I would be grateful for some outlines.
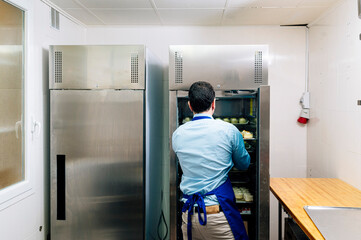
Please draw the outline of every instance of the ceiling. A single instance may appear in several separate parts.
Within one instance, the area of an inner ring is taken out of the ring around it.
[[[338,0],[43,0],[55,6],[62,11],[86,25],[186,25],[217,26],[252,25],[289,25],[308,24],[315,20]]]

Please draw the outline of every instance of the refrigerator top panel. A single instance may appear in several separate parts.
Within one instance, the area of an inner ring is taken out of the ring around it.
[[[256,89],[262,85],[268,85],[268,45],[172,45],[169,49],[169,86],[170,90],[188,90],[192,83],[198,81],[206,81],[211,83],[216,90],[251,89]]]
[[[49,88],[52,89],[145,89],[145,45],[108,45],[104,46],[96,45],[56,45],[50,46],[49,59]]]

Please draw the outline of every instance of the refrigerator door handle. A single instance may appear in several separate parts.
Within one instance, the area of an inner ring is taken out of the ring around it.
[[[66,211],[65,204],[66,195],[65,192],[65,186],[66,184],[65,179],[66,175],[65,170],[65,164],[66,156],[64,155],[57,155],[57,220],[66,220],[65,209]]]

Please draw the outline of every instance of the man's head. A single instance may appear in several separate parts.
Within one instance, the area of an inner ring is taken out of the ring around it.
[[[212,107],[214,109],[215,92],[212,86],[212,85],[207,82],[200,81],[192,84],[189,90],[188,97],[189,95],[189,103],[192,111],[196,113],[200,113],[204,112],[208,110]]]

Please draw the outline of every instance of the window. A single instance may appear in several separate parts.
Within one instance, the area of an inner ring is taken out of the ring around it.
[[[23,130],[24,108],[24,86],[23,82],[24,76],[24,12],[10,4],[0,0],[0,189],[2,189],[24,180],[25,176],[24,167],[24,128]]]

